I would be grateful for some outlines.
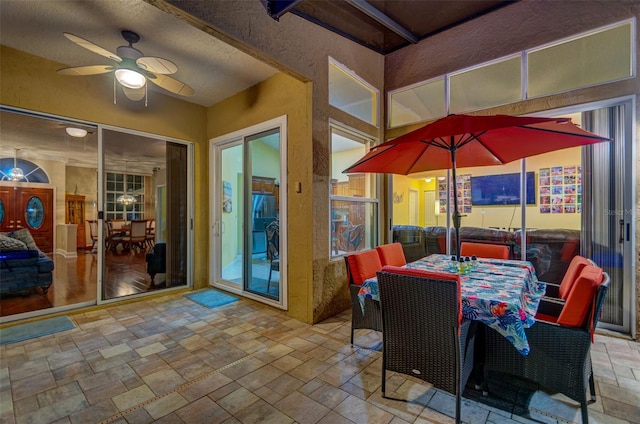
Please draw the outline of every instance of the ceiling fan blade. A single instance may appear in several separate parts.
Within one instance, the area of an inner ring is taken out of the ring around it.
[[[147,79],[156,85],[172,93],[184,96],[192,96],[196,93],[193,89],[184,83],[177,80],[173,78],[160,74],[153,74],[153,76]]]
[[[163,58],[157,57],[141,57],[137,59],[136,64],[143,69],[157,74],[172,74],[176,73],[178,69],[176,64],[169,60]]]
[[[124,94],[129,100],[136,101],[142,100],[145,97],[146,93],[145,87],[143,87],[139,89],[131,89],[124,86],[121,86]]]
[[[91,65],[89,66],[85,66],[64,68],[57,70],[57,73],[61,75],[82,76],[94,75],[101,74],[113,71],[115,69],[113,66],[103,65]]]
[[[64,35],[66,38],[82,47],[102,56],[106,57],[113,60],[117,62],[122,62],[122,59],[117,55],[87,40],[69,33],[64,32]]]

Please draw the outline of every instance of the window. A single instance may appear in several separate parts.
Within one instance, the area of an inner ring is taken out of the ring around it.
[[[522,99],[521,69],[522,55],[518,55],[488,63],[450,75],[449,94],[449,113],[461,113],[483,109],[516,102]]]
[[[389,93],[389,102],[390,106],[389,121],[389,128],[392,128],[412,123],[431,120],[442,117],[446,115],[445,88],[445,77],[440,77],[433,80],[418,84],[398,90]]]
[[[331,256],[335,257],[357,251],[374,248],[378,243],[378,217],[377,178],[376,174],[357,173],[345,174],[341,172],[362,157],[369,149],[374,141],[335,125],[331,125],[331,168],[332,172],[330,185],[330,236]]]
[[[547,95],[584,87],[615,81],[633,76],[633,30],[631,20],[622,24],[595,31],[531,51],[527,52],[528,78],[528,97],[534,97]],[[553,72],[548,71],[553,68]]]
[[[145,213],[145,177],[141,175],[114,173],[107,173],[106,180],[106,204],[105,217],[107,220],[122,219],[129,221],[133,219],[144,219]],[[131,195],[135,199],[135,203],[127,203],[117,200],[122,196],[126,194]],[[125,179],[126,181],[126,191],[125,188]]]
[[[389,128],[433,120],[454,113],[465,113],[513,103],[524,100],[617,81],[634,77],[636,65],[635,50],[635,19],[631,19],[597,29],[543,46],[539,46],[510,56],[494,60],[391,91],[388,97]]]
[[[374,126],[378,126],[378,96],[379,92],[369,84],[360,78],[352,71],[330,58],[329,61],[329,104]]]

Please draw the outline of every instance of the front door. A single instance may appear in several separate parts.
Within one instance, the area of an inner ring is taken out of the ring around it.
[[[28,229],[40,250],[47,254],[53,254],[53,189],[18,187],[10,187],[2,186],[0,190],[0,199],[3,216],[0,216],[0,232],[7,232],[15,231],[24,228]]]

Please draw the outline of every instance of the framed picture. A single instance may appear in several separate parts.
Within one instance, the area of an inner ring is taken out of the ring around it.
[[[232,187],[230,182],[224,181],[223,182],[223,211],[228,213],[232,212]]]

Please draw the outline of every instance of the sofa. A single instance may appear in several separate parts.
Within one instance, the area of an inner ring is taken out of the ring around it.
[[[39,289],[42,294],[46,294],[53,281],[54,261],[39,250],[27,229],[23,229],[8,233],[0,233],[0,296],[12,293],[28,293],[33,289]]]
[[[527,229],[526,233],[527,249],[527,260],[531,261],[535,268],[539,279],[546,282],[560,283],[572,258],[580,252],[580,231],[568,229]],[[424,228],[417,226],[393,226],[392,233],[393,242],[401,242],[408,263],[428,255],[446,253],[446,227],[437,226]],[[508,246],[511,259],[522,259],[521,248],[522,230],[512,231],[507,230],[477,227],[461,227],[459,231],[461,242],[500,244]],[[455,254],[456,247],[455,230],[451,227],[452,254]]]

